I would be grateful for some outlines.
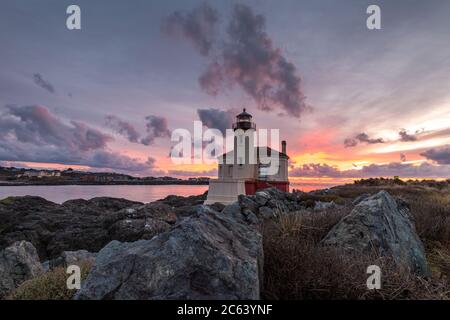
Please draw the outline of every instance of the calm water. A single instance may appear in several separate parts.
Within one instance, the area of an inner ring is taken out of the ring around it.
[[[0,186],[0,199],[10,196],[24,196],[26,195],[39,196],[54,202],[59,203],[72,199],[89,199],[102,196],[128,199],[145,203],[155,201],[164,198],[169,195],[189,196],[202,194],[208,189],[208,185],[101,185],[89,186],[69,185],[67,186]],[[290,187],[304,191],[327,188],[336,185],[336,183],[326,183],[322,182],[316,183],[307,182],[305,183],[291,183]]]
[[[89,199],[103,196],[128,199],[145,203],[155,201],[164,198],[169,195],[177,195],[181,196],[198,195],[204,193],[208,187],[207,185],[101,185],[89,186],[69,185],[67,186],[0,186],[0,199],[10,196],[22,196],[26,195],[39,196],[54,202],[59,203],[72,199]]]

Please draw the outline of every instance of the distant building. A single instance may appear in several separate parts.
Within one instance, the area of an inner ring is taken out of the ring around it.
[[[236,117],[236,121],[233,125],[234,133],[234,150],[221,156],[218,167],[218,179],[210,180],[209,185],[208,197],[204,204],[211,204],[217,202],[228,204],[237,200],[240,194],[253,194],[258,190],[270,187],[274,187],[286,192],[289,190],[288,169],[288,156],[286,152],[286,142],[282,141],[282,152],[269,148],[264,148],[255,146],[253,140],[248,138],[256,132],[256,125],[252,121],[252,116],[245,110]],[[276,174],[268,174],[268,165],[261,161],[261,157],[265,156],[278,158],[278,170]],[[257,159],[253,162],[249,161],[251,155]],[[228,163],[227,159],[233,159],[232,164]],[[237,150],[244,150],[244,152],[237,152]]]
[[[28,170],[20,174],[19,174],[15,177],[20,178],[34,178],[53,177],[60,177],[61,175],[62,174],[58,171],[38,170]]]

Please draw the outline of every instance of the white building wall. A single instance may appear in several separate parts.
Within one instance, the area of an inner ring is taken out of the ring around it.
[[[230,204],[237,201],[239,194],[245,194],[245,180],[209,180],[209,186],[208,195],[206,200],[203,204],[213,204],[217,202],[224,204]]]

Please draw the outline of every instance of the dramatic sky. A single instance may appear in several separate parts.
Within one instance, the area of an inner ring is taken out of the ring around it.
[[[0,14],[0,160],[3,165],[124,172],[136,175],[176,175],[181,176],[214,175],[214,165],[174,165],[169,158],[171,131],[177,128],[193,129],[193,120],[202,120],[205,125],[223,130],[228,127],[237,110],[246,107],[259,127],[280,129],[281,138],[288,141],[292,178],[331,181],[373,176],[394,176],[421,178],[450,178],[450,1],[284,0],[223,1],[71,0],[2,0]],[[66,7],[77,3],[81,8],[82,30],[70,31],[66,28]],[[381,6],[382,30],[368,30],[366,26],[366,9],[370,3]]]

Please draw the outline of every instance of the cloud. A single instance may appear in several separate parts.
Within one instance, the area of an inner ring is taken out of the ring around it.
[[[356,139],[352,138],[346,138],[344,141],[344,145],[347,149],[349,147],[353,147],[357,146],[358,142]]]
[[[355,169],[343,170],[339,170],[337,167],[326,164],[319,164],[315,163],[307,164],[291,169],[288,175],[295,177],[314,177],[321,178],[325,177],[332,178],[358,178],[381,177],[389,177],[398,176],[408,178],[437,178],[448,177],[450,174],[450,166],[443,166],[435,165],[425,162],[419,165],[395,162],[387,164],[373,164],[364,166],[359,170]]]
[[[408,134],[406,130],[404,129],[402,129],[399,131],[400,141],[407,142],[415,141],[417,140],[417,136],[415,135]]]
[[[152,168],[149,164],[137,159],[109,150],[107,145],[113,138],[79,121],[72,121],[65,123],[53,115],[45,106],[6,106],[0,114],[0,160],[5,161],[37,162],[82,165],[98,168],[105,168],[128,171],[144,171]]]
[[[163,31],[171,35],[178,35],[189,39],[202,55],[208,55],[212,48],[214,40],[214,36],[215,25],[217,24],[219,16],[216,10],[204,3],[188,13],[182,13],[177,11],[173,13],[164,20],[162,27]]]
[[[108,115],[105,117],[106,125],[110,128],[115,132],[123,136],[129,140],[130,142],[137,143],[139,142],[140,135],[137,130],[133,127],[133,125],[113,115]]]
[[[400,153],[400,158],[401,162],[405,162],[407,159],[406,155],[404,153]]]
[[[357,135],[356,136],[355,138],[361,142],[364,142],[368,144],[373,144],[384,143],[383,139],[382,138],[378,138],[374,139],[370,138],[369,137],[366,133],[361,133]]]
[[[154,158],[152,162],[148,159],[146,162],[142,162],[141,160],[124,155],[118,154],[110,151],[100,150],[95,152],[91,156],[86,159],[85,163],[81,163],[92,167],[109,168],[111,169],[140,172],[142,171],[151,170],[154,166]]]
[[[368,134],[367,134],[363,132],[358,134],[353,138],[346,138],[344,141],[344,147],[348,148],[349,147],[354,147],[358,145],[358,143],[376,144],[383,143],[385,142],[382,138],[378,138],[374,139],[369,137]]]
[[[293,168],[289,172],[289,176],[298,177],[341,177],[342,174],[337,167],[331,166],[327,164],[312,163],[308,164],[303,164],[302,166]]]
[[[8,136],[12,134],[19,142],[28,143],[32,143],[38,145],[52,145],[69,149],[87,151],[87,150],[104,148],[108,142],[112,140],[110,136],[105,134],[78,121],[71,121],[69,125],[62,122],[58,119],[45,107],[36,105],[34,106],[27,106],[21,107],[10,105],[5,107],[6,112],[0,114],[0,137],[8,140]]]
[[[170,137],[170,131],[168,128],[168,123],[166,118],[152,115],[146,117],[146,135],[141,138],[141,134],[137,131],[133,125],[117,117],[118,116],[109,115],[105,117],[106,125],[119,134],[125,137],[131,142],[136,143],[140,143],[144,145],[152,145],[156,138]]]
[[[199,79],[200,86],[207,94],[216,95],[228,88],[237,86],[252,98],[260,109],[266,111],[276,110],[288,115],[298,118],[308,107],[305,103],[305,97],[301,89],[301,81],[295,65],[288,61],[283,55],[280,49],[275,47],[272,40],[265,31],[265,17],[255,13],[246,5],[237,4],[234,7],[231,19],[226,30],[225,37],[218,42],[207,41],[208,46],[203,45],[202,36],[194,37],[189,33],[184,35],[201,49],[201,53],[210,58],[209,66]],[[183,15],[176,12],[175,17],[180,21],[178,25],[185,26],[188,15]],[[214,43],[217,52],[211,53],[211,47]]]
[[[35,84],[51,93],[55,93],[55,90],[53,85],[44,79],[40,73],[37,73],[33,74],[33,80]]]
[[[146,127],[146,132],[147,132],[146,136],[141,139],[141,143],[147,146],[153,144],[156,138],[170,137],[170,131],[168,128],[168,123],[166,118],[152,115],[146,117],[147,122]]]
[[[446,165],[450,165],[450,145],[448,145],[438,148],[433,148],[426,151],[420,154],[422,156],[430,160],[432,160],[440,164]]]
[[[209,109],[198,109],[197,111],[199,118],[203,123],[206,127],[220,130],[224,135],[227,129],[231,128],[233,121],[234,114],[232,110],[226,110],[226,111],[218,109],[211,108]]]

